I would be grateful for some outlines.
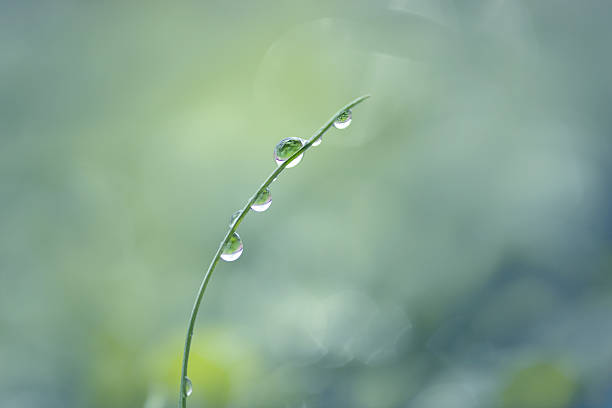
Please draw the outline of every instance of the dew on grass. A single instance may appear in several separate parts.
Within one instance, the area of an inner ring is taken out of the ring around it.
[[[224,245],[220,258],[228,262],[234,261],[240,257],[243,251],[243,244],[238,234],[235,231]]]
[[[305,142],[303,139],[295,137],[290,137],[282,140],[275,146],[274,153],[274,157],[276,162],[279,166],[290,158],[294,154],[300,149],[302,148]],[[294,167],[303,159],[303,154],[301,154],[285,167],[289,168]]]
[[[186,397],[188,397],[191,395],[193,390],[193,386],[191,380],[187,377],[185,377],[185,387],[184,392]]]
[[[231,215],[229,225],[232,226],[235,220],[240,216],[241,212],[241,210],[238,210]]]
[[[336,119],[333,124],[337,129],[342,129],[347,128],[350,124],[352,120],[352,113],[350,109],[349,109],[340,114]]]
[[[255,200],[251,206],[251,209],[257,212],[262,212],[266,210],[270,207],[272,202],[272,198],[271,193],[269,188],[265,188],[265,189],[259,192]]]

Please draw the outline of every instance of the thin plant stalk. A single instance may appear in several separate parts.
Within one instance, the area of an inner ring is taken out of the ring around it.
[[[186,408],[187,392],[186,386],[189,355],[196,319],[204,293],[214,270],[219,260],[225,245],[236,230],[261,192],[266,189],[291,162],[311,147],[333,124],[336,119],[343,113],[359,104],[371,96],[365,95],[358,98],[346,105],[337,112],[296,152],[273,171],[261,185],[240,211],[240,213],[231,225],[220,244],[206,272],[199,288],[197,294],[189,320],[183,355],[179,397],[179,408]]]

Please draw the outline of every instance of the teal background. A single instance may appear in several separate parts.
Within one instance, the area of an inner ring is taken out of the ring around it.
[[[364,93],[373,97],[354,109],[350,128],[329,131],[296,168],[286,170],[272,186],[273,205],[264,213],[250,213],[238,229],[246,247],[239,261],[219,264],[206,294],[196,328],[189,374],[195,387],[189,403],[192,407],[367,408],[418,407],[583,408],[612,406],[612,223],[611,154],[612,58],[610,51],[612,5],[605,1],[413,0],[293,1],[7,1],[0,3],[0,406],[4,408],[57,407],[174,407],[177,401],[180,361],[189,312],[203,273],[224,234],[231,214],[241,207],[274,168],[273,147],[283,137],[309,137],[340,107]]]

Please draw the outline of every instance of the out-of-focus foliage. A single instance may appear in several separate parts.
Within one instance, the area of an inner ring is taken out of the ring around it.
[[[227,228],[228,221],[275,166],[272,148],[284,137],[308,137],[345,103],[367,92],[374,96],[354,110],[351,127],[326,133],[322,145],[309,151],[297,168],[287,170],[272,186],[273,204],[266,213],[251,213],[239,228],[245,251],[237,262],[219,265],[207,292],[196,329],[189,374],[193,384],[192,407],[419,407],[583,408],[612,406],[612,255],[610,107],[612,103],[611,4],[605,1],[426,0],[97,2],[24,0],[3,2],[0,11],[0,407],[18,407],[175,407],[180,361],[188,314],[205,268]]]

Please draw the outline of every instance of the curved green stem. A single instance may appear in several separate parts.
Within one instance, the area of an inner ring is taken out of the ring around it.
[[[202,282],[198,290],[195,302],[190,317],[185,343],[182,364],[182,368],[179,397],[179,408],[186,408],[186,384],[187,372],[190,348],[196,319],[201,302],[205,291],[214,270],[220,258],[224,246],[228,240],[237,229],[242,220],[250,210],[259,193],[270,185],[275,179],[293,160],[311,147],[313,143],[320,139],[325,132],[331,127],[338,116],[347,110],[350,109],[370,97],[370,95],[365,95],[358,98],[346,105],[333,115],[300,149],[273,171],[246,204],[232,224],[220,244],[205,274]]]

